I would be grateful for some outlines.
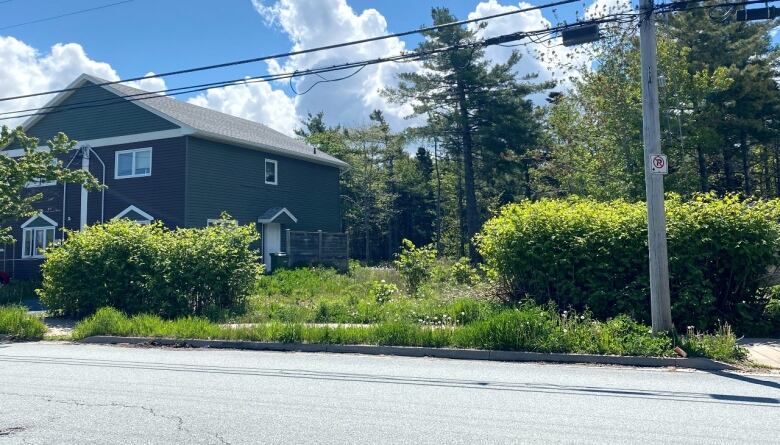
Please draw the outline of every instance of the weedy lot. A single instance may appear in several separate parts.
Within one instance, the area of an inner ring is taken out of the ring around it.
[[[561,311],[554,305],[539,305],[530,301],[508,302],[499,298],[495,282],[491,282],[462,262],[436,261],[423,282],[412,290],[407,279],[395,268],[352,265],[348,274],[341,274],[332,269],[310,268],[283,270],[258,278],[255,290],[240,307],[209,311],[203,316],[190,316],[168,319],[152,314],[127,315],[117,309],[106,307],[78,322],[72,334],[76,340],[96,335],[142,336],[188,339],[214,339],[268,341],[291,343],[360,344],[467,348],[520,351],[581,353],[644,356],[675,356],[674,347],[679,345],[692,356],[701,356],[732,362],[743,360],[746,352],[737,345],[736,338],[727,326],[710,335],[690,332],[682,336],[652,335],[649,327],[622,315],[604,321],[595,319],[589,312]],[[38,317],[29,314],[20,306],[0,307],[0,333],[14,339],[31,340],[43,338],[46,328]]]

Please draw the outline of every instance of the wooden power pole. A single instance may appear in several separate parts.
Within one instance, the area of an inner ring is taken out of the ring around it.
[[[649,263],[652,327],[654,333],[673,330],[670,303],[669,276],[667,247],[663,176],[669,167],[661,151],[658,91],[656,26],[653,0],[640,0],[640,46],[641,64],[644,158],[648,223]]]

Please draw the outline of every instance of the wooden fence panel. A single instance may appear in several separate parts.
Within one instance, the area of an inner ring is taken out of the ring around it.
[[[335,268],[341,271],[348,271],[348,236],[344,233],[295,231],[287,230],[286,238],[288,260],[290,267],[303,266],[322,265]]]

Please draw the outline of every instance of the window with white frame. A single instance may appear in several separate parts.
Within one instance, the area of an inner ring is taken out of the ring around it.
[[[267,159],[265,161],[265,183],[272,185],[278,185],[278,180],[277,161],[273,160]]]
[[[52,244],[56,238],[56,222],[42,213],[32,217],[21,225],[22,231],[22,258],[42,258],[44,253],[45,248]]]
[[[111,219],[113,220],[124,219],[128,219],[135,222],[139,224],[147,225],[151,223],[154,219],[154,217],[135,206],[131,205]]]
[[[118,151],[115,154],[115,179],[150,176],[151,175],[152,155],[152,148],[141,148],[137,149]]]
[[[48,180],[41,178],[36,178],[31,181],[27,182],[25,186],[28,188],[48,186],[54,185],[57,183],[56,180]],[[56,165],[58,161],[55,159],[51,159],[51,165]]]
[[[215,219],[207,219],[207,226],[214,226],[233,227],[238,226],[237,220],[231,219],[213,218]]]

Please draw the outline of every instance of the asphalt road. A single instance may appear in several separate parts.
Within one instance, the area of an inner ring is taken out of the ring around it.
[[[780,443],[780,377],[772,376],[606,367],[573,366],[323,354],[175,349],[156,349],[47,343],[0,344],[0,444],[120,443],[125,444],[222,443],[551,443]]]

